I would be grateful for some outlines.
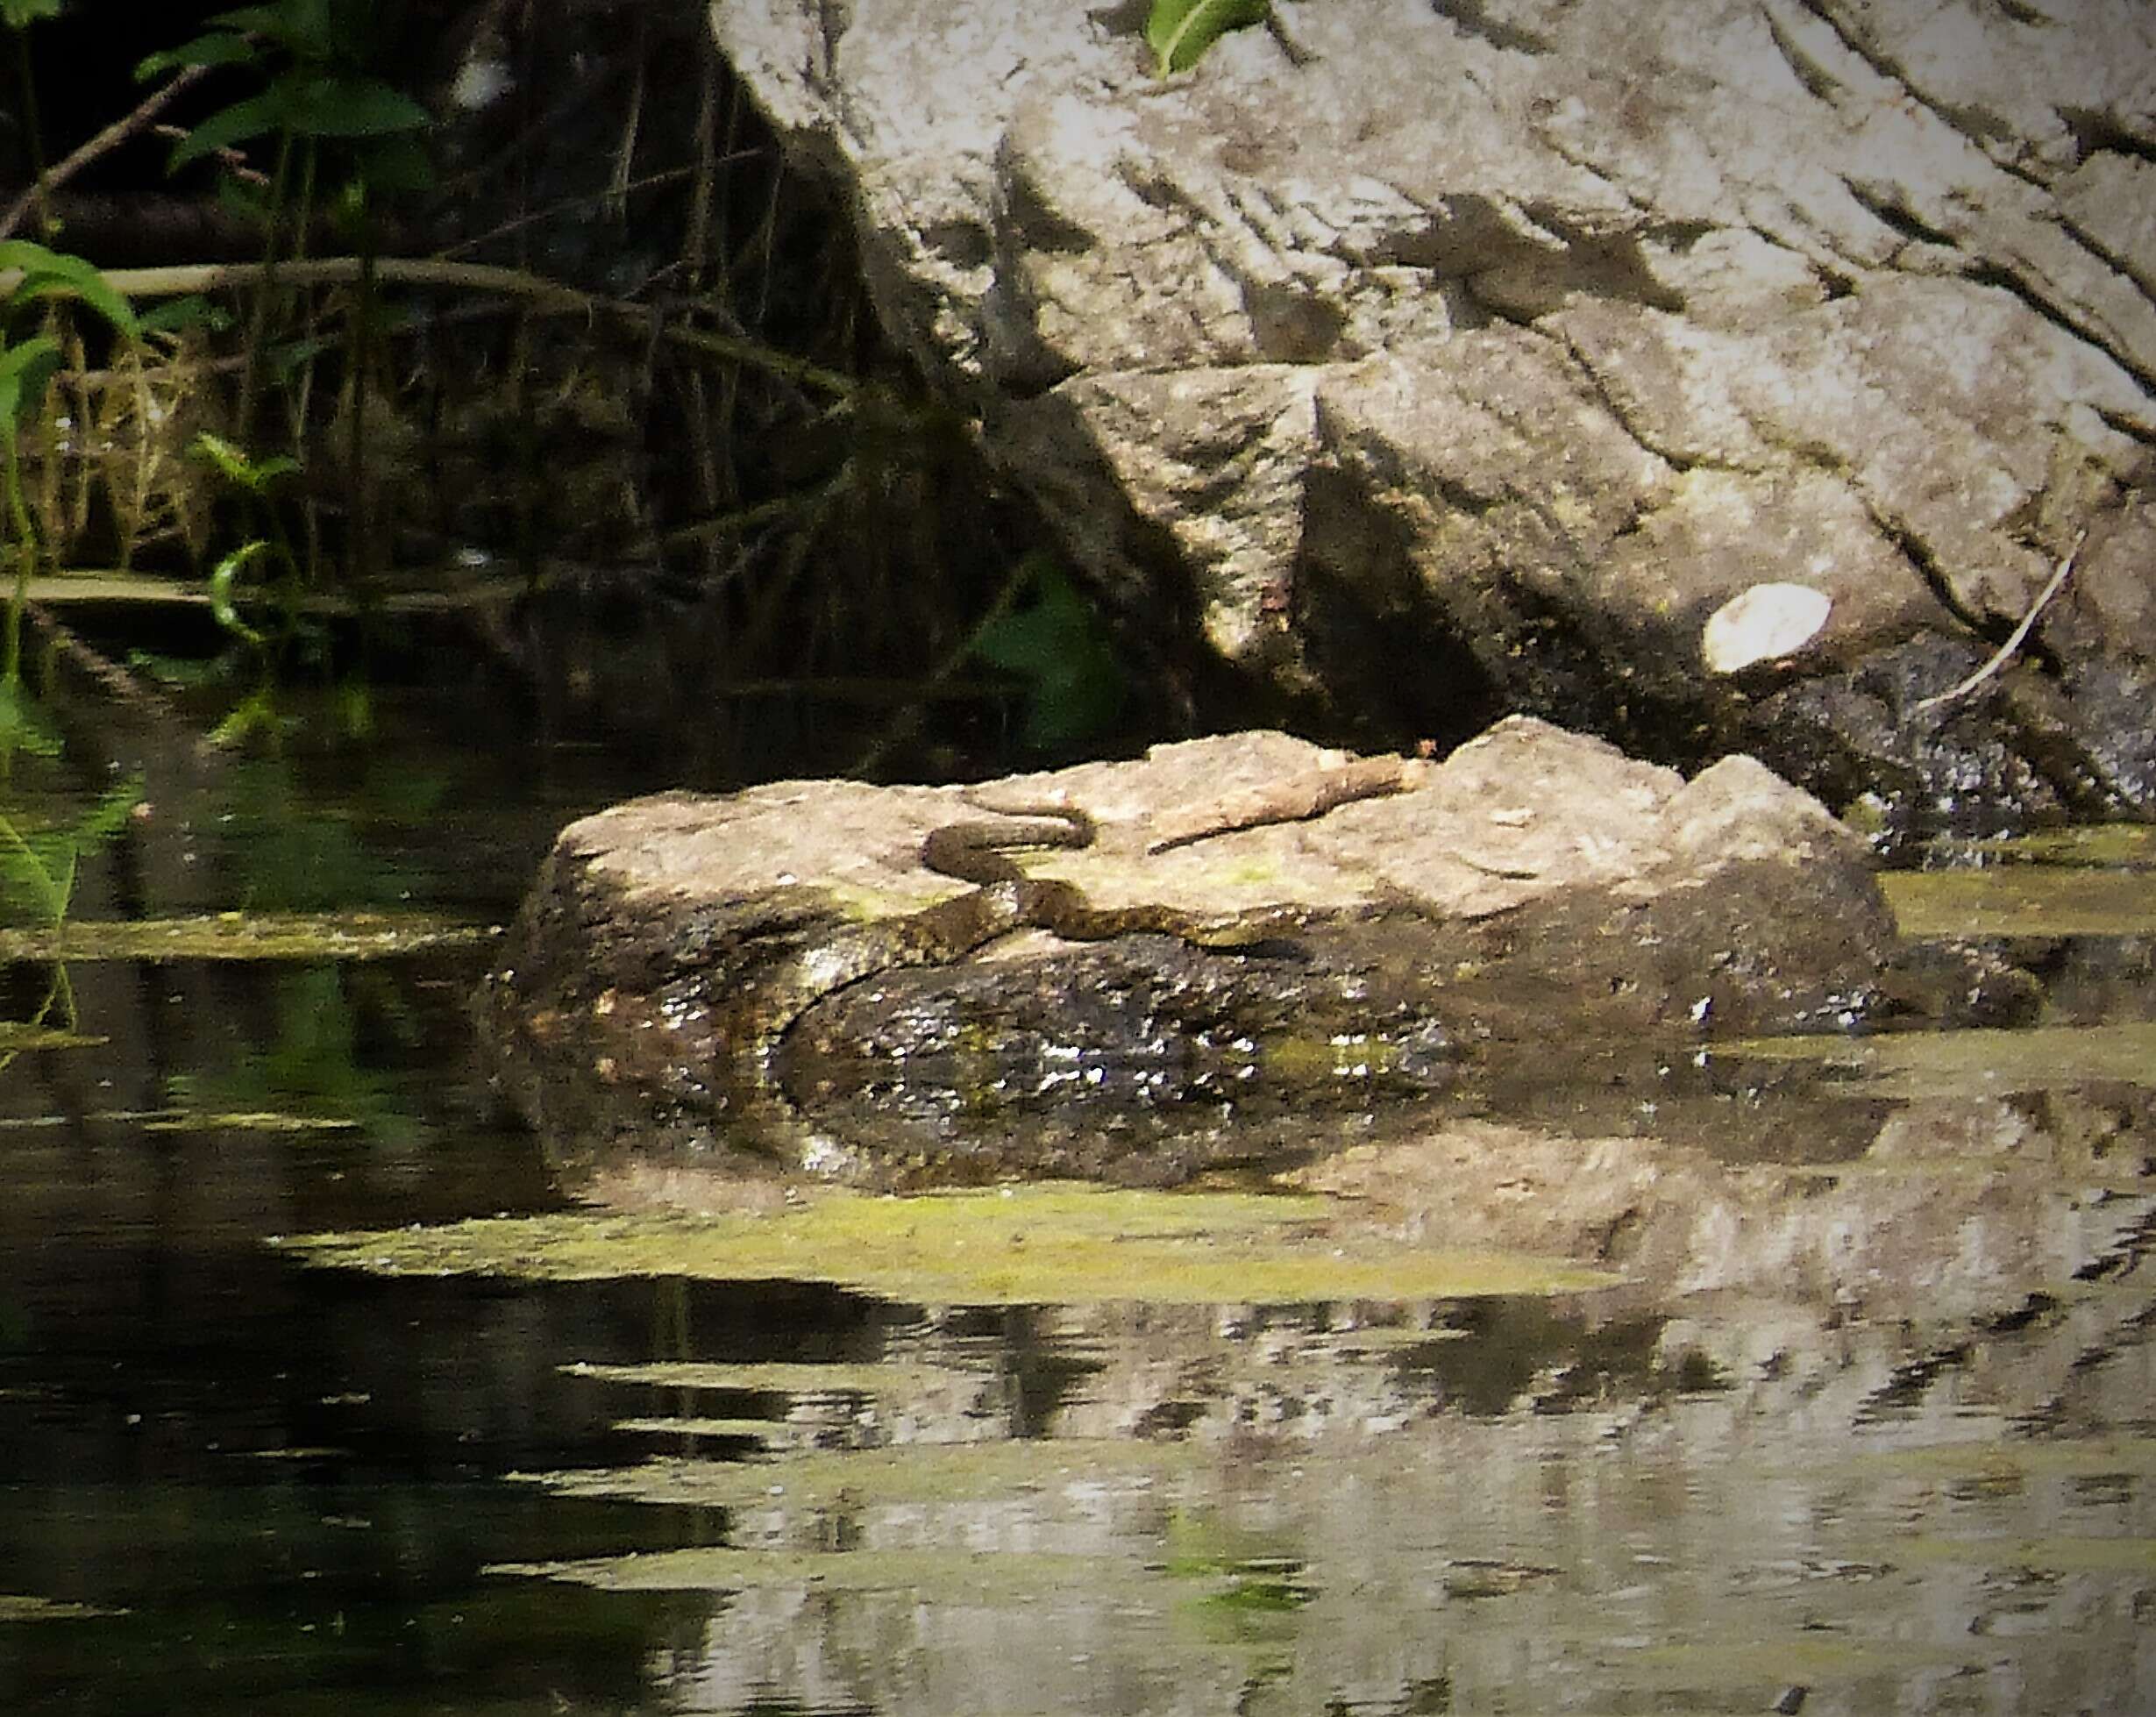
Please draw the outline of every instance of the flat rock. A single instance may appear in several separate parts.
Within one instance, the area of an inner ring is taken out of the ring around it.
[[[829,1174],[881,1185],[1041,1172],[1163,1181],[1233,1162],[1306,1158],[1326,1143],[1320,1108],[1352,1131],[1390,1097],[1482,1087],[1562,1043],[1692,1044],[1714,1032],[1828,1026],[1856,1016],[1874,994],[1894,937],[1862,844],[1811,799],[1747,758],[1727,758],[1690,780],[1532,718],[1511,717],[1441,761],[1377,766],[1399,790],[1149,851],[1163,828],[1202,825],[1208,805],[1236,809],[1370,766],[1274,732],[1246,733],[1156,747],[1141,760],[1092,764],[960,790],[824,781],[774,782],[719,799],[672,794],[615,807],[564,830],[486,988],[484,1011],[504,1087],[568,1165],[627,1153]],[[1098,822],[1092,846],[1025,856],[1029,871],[1068,879],[1099,906],[1162,905],[1199,915],[1266,912],[1266,934],[1247,945],[1209,946],[1152,930],[1079,943],[1025,927],[961,957],[906,957],[795,999],[821,949],[896,924],[971,887],[922,866],[921,844],[941,824],[981,817],[985,805],[1069,804]]]

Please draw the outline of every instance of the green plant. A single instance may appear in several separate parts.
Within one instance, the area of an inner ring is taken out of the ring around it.
[[[1228,31],[1265,22],[1270,14],[1270,0],[1154,0],[1145,27],[1145,39],[1155,53],[1157,75],[1165,77],[1193,67],[1214,41]]]
[[[19,239],[0,246],[0,507],[4,507],[6,549],[14,560],[15,579],[0,639],[0,774],[7,770],[17,748],[42,743],[21,688],[22,622],[41,545],[23,483],[21,436],[61,360],[55,305],[70,299],[90,306],[132,344],[140,331],[132,308],[87,260]],[[57,16],[60,0],[0,0],[0,20],[13,39],[22,128],[31,156],[34,191],[42,210],[46,174],[37,116],[36,89],[28,53],[27,32],[31,24]],[[48,234],[55,224],[46,209],[41,222]]]
[[[32,23],[58,17],[61,0],[0,0],[0,25],[4,25],[14,40],[18,97],[21,103],[20,127],[29,153],[33,196],[39,213],[41,228],[49,237],[54,224],[46,201],[46,169],[38,112],[36,89],[29,58],[27,31]]]
[[[217,625],[254,655],[260,668],[255,688],[211,734],[211,744],[234,745],[257,730],[274,728],[276,667],[286,647],[302,636],[306,622],[301,608],[306,581],[275,502],[275,490],[301,470],[298,461],[285,454],[256,458],[223,438],[205,431],[196,435],[195,447],[245,500],[258,532],[219,559],[211,574],[208,591]],[[244,606],[253,584],[275,605],[274,631],[266,632],[248,620]]]
[[[416,135],[431,123],[426,109],[366,68],[383,43],[382,10],[369,0],[276,0],[214,15],[210,32],[146,58],[135,69],[144,81],[207,68],[245,69],[260,80],[258,90],[206,118],[179,139],[168,163],[174,174],[204,158],[231,161],[241,146],[265,138],[274,140],[274,161],[267,182],[228,171],[223,194],[261,221],[266,275],[274,281],[276,266],[304,258],[316,214],[327,209],[355,239],[363,258],[372,258],[374,204],[382,193],[421,188],[430,182],[430,167]],[[274,291],[256,293],[237,421],[244,432],[251,423],[271,326]],[[372,298],[372,272],[362,271],[357,308],[345,324],[346,373],[356,395],[365,381],[364,345]],[[312,325],[303,325],[290,355],[297,379],[293,400],[295,436],[306,424],[314,356],[325,343]],[[355,396],[352,405],[355,465],[365,401]]]
[[[1050,555],[1037,552],[1021,561],[1001,602],[970,639],[970,653],[982,662],[1014,676],[1021,685],[1024,709],[1020,741],[1030,752],[1056,752],[1097,737],[1111,727],[1121,709],[1126,688],[1123,669],[1103,618]]]
[[[123,829],[143,795],[143,780],[137,775],[110,789],[72,824],[60,829],[25,832],[12,818],[0,813],[0,916],[24,916],[39,928],[57,930],[66,923],[80,858],[85,850],[110,839]],[[78,1022],[67,966],[56,960],[45,996],[28,1023],[42,1028],[57,1008],[67,1029],[73,1029]],[[12,1063],[11,1051],[0,1056],[0,1071]]]
[[[0,910],[43,928],[58,928],[65,920],[82,851],[110,839],[123,829],[142,796],[142,779],[134,776],[108,791],[69,827],[25,834],[10,817],[0,814]]]
[[[143,82],[194,68],[242,68],[260,78],[261,89],[203,118],[178,140],[168,164],[173,173],[204,158],[226,158],[241,145],[266,137],[274,139],[274,160],[266,195],[242,175],[228,175],[227,194],[249,203],[265,220],[272,261],[304,252],[309,218],[320,206],[361,217],[377,192],[423,186],[430,179],[427,158],[413,135],[430,125],[430,114],[412,98],[365,68],[377,44],[376,6],[351,0],[280,0],[214,15],[210,32],[147,57],[135,69]],[[325,199],[320,185],[325,171],[338,176]]]
[[[39,556],[39,542],[22,481],[21,434],[60,361],[60,347],[49,323],[54,301],[75,299],[96,310],[124,335],[132,339],[138,326],[130,305],[85,260],[27,240],[0,241],[0,281],[14,275],[0,302],[0,501],[4,501],[8,552],[13,557],[16,576],[0,643],[0,768],[24,732],[26,715],[21,692],[21,627],[30,582]],[[25,331],[32,310],[40,318],[36,331]]]

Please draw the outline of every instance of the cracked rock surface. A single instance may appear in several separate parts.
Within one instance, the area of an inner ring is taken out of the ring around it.
[[[1872,792],[1911,822],[2156,809],[2150,471],[2156,468],[2156,16],[2137,0],[1727,0],[1654,9],[1615,0],[1278,0],[1270,25],[1224,37],[1189,75],[1153,77],[1135,4],[1017,8],[1000,0],[731,0],[712,11],[720,45],[798,157],[848,188],[879,315],[936,386],[983,414],[990,457],[1040,502],[1089,574],[1134,612],[1194,612],[1206,645],[1263,688],[1387,741],[1509,707],[1593,727],[1674,760],[1744,748],[1836,802]],[[1718,673],[1701,656],[1705,623],[1756,586],[1788,584],[1830,599],[1824,623],[1775,654]],[[1931,702],[1981,669],[2079,543],[2071,574],[2003,667],[1962,696]]]

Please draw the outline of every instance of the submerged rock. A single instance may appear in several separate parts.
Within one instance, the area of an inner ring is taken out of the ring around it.
[[[1869,1005],[1893,947],[1893,925],[1858,838],[1752,759],[1727,758],[1690,780],[1531,718],[1512,717],[1444,759],[1372,769],[1278,733],[1249,733],[1156,747],[1143,759],[1011,779],[964,798],[957,790],[794,780],[713,799],[672,794],[615,807],[564,830],[484,991],[484,1013],[502,1086],[573,1173],[620,1158],[815,1174],[889,1186],[1047,1173],[1165,1183],[1223,1166],[1276,1167],[1359,1137],[1390,1099],[1457,1101],[1618,1045],[1626,1056],[1667,1057],[1716,1035],[1835,1025]],[[1080,809],[1098,826],[1091,845],[1024,858],[1029,875],[1063,878],[1096,908],[1131,909],[1131,932],[1076,941],[1035,923],[975,945],[950,930],[992,892],[925,868],[929,835],[990,805]],[[1290,814],[1315,803],[1309,785],[1344,778],[1395,788],[1292,821],[1249,822],[1269,794]],[[1249,937],[1177,935],[1150,925],[1161,922],[1259,927]],[[1195,837],[1217,806],[1220,832]]]

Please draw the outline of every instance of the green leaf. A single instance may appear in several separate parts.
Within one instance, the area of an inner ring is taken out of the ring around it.
[[[11,822],[0,816],[0,908],[9,908],[8,916],[24,916],[46,928],[64,922],[72,870],[64,853],[48,849],[46,842],[32,843],[17,831]]]
[[[50,336],[38,335],[10,346],[0,346],[0,382],[33,388],[41,386],[43,380],[57,365],[60,353],[59,343]]]
[[[432,118],[418,103],[379,79],[290,73],[275,79],[261,93],[221,110],[198,124],[175,147],[167,165],[171,172],[238,142],[274,132],[319,139],[384,136],[424,128]]]
[[[28,692],[18,676],[0,678],[0,759],[11,758],[18,752],[46,759],[60,756],[62,743],[57,731]]]
[[[57,342],[46,336],[38,336],[14,346],[0,349],[0,435],[11,445],[26,410],[36,406],[52,374],[58,368],[60,354]]]
[[[98,269],[84,259],[27,240],[0,241],[0,271],[20,270],[22,276],[10,297],[74,296],[90,305],[131,338],[138,332],[137,320],[129,303],[110,287]]]
[[[197,37],[178,46],[150,54],[139,62],[134,72],[137,82],[147,82],[173,71],[192,67],[210,67],[257,62],[260,56],[254,45],[240,35],[220,32]]]
[[[60,0],[0,0],[0,22],[17,31],[25,30],[33,22],[57,17],[60,11]]]
[[[5,816],[0,816],[0,903],[25,906],[40,923],[55,927],[64,921],[80,856],[84,850],[104,844],[124,830],[142,795],[143,779],[138,774],[110,789],[70,827],[23,832]]]
[[[365,147],[355,165],[358,186],[367,195],[392,195],[431,190],[435,183],[433,165],[420,140],[408,134],[386,137]]]
[[[235,9],[212,15],[208,21],[223,28],[234,31],[276,34],[288,27],[290,21],[286,15],[291,9],[287,4],[269,4]]]
[[[258,732],[274,735],[284,725],[279,716],[271,691],[266,687],[253,693],[230,712],[207,737],[204,744],[217,750],[235,749]]]
[[[272,224],[274,209],[267,183],[258,184],[234,173],[217,175],[215,194],[217,207],[230,215],[235,225],[243,230],[253,228],[267,232]]]
[[[209,332],[219,331],[232,325],[232,317],[213,301],[197,294],[167,300],[139,317],[139,326],[144,332],[179,333],[197,329]]]
[[[382,136],[424,128],[432,122],[429,111],[408,96],[379,79],[355,76],[317,76],[281,81],[272,88],[281,91],[286,104],[285,126],[296,135],[318,138],[339,138]]]
[[[176,172],[192,161],[212,154],[236,143],[277,131],[282,124],[282,103],[274,95],[274,90],[253,96],[217,111],[196,125],[176,145],[167,162],[167,172]]]
[[[219,561],[210,579],[210,594],[213,616],[220,627],[249,644],[259,647],[265,643],[264,636],[242,619],[238,609],[235,594],[240,574],[253,562],[269,552],[269,544],[258,538],[245,544]]]
[[[262,35],[274,41],[299,59],[325,59],[338,46],[326,0],[278,0],[277,4],[245,7],[215,15],[207,21],[218,28]]]
[[[1124,675],[1100,616],[1053,559],[1042,555],[1035,559],[1031,581],[1034,601],[993,617],[976,637],[971,653],[1024,682],[1026,711],[1021,737],[1023,744],[1035,751],[1054,751],[1099,734],[1111,725],[1121,709],[1125,686]]]
[[[315,360],[342,349],[347,338],[341,331],[330,331],[312,338],[278,343],[269,353],[269,360],[276,374],[281,379],[291,379]]]
[[[79,820],[73,831],[76,843],[87,845],[101,844],[122,831],[128,824],[134,811],[144,797],[144,777],[138,773],[109,789]]]
[[[257,461],[238,445],[207,431],[198,432],[193,444],[196,451],[211,460],[228,481],[257,495],[265,493],[273,483],[302,469],[299,460],[286,455],[273,455]],[[241,553],[265,546],[260,544],[250,544]]]
[[[1219,37],[1229,31],[1264,22],[1270,14],[1270,0],[1154,0],[1145,28],[1145,39],[1156,53],[1157,74],[1163,77],[1192,68]]]
[[[196,433],[193,445],[194,450],[210,460],[227,479],[244,487],[252,487],[253,466],[244,450],[223,438],[206,431]]]
[[[126,662],[130,669],[170,688],[186,690],[214,685],[229,679],[233,672],[230,658],[222,656],[203,659],[170,656],[136,648],[127,652]]]

